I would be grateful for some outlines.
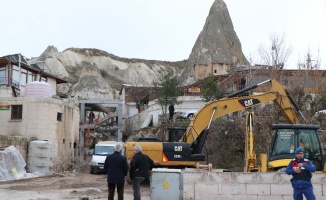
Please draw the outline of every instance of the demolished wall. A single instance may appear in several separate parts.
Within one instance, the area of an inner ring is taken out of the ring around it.
[[[19,150],[14,147],[14,146],[10,146],[5,148],[0,148],[0,181],[13,180],[17,179],[30,178],[34,177],[43,176],[44,174],[40,172],[32,173],[27,173],[25,169],[26,163],[23,157],[19,151]]]

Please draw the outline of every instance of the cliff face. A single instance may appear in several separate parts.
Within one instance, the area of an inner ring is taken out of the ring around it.
[[[118,92],[121,88],[122,84],[130,84],[138,86],[148,86],[152,85],[153,81],[167,73],[171,73],[179,77],[181,85],[187,85],[198,81],[191,75],[194,64],[223,63],[228,63],[232,65],[243,64],[247,64],[247,61],[242,52],[240,42],[235,32],[226,6],[223,0],[215,0],[211,8],[205,24],[193,48],[188,60],[173,62],[168,62],[151,60],[122,58],[98,49],[83,49],[71,48],[67,49],[62,52],[58,52],[57,48],[50,46],[37,58],[31,60],[45,61],[44,70],[61,78],[68,80],[69,84],[60,84],[59,89],[59,93],[65,93],[82,98],[90,99],[99,98],[114,99],[118,98]]]
[[[96,49],[82,49],[70,48],[60,53],[54,46],[49,46],[38,58],[34,58],[33,60],[44,61],[44,70],[61,78],[68,80],[69,84],[60,84],[59,89],[59,93],[68,93],[73,96],[78,96],[81,98],[92,99],[96,98],[115,99],[118,97],[118,92],[121,88],[122,84],[143,85],[152,85],[153,81],[161,76],[170,72],[176,75],[180,74],[183,66],[185,65],[185,61],[173,62],[154,61],[150,60],[120,58],[112,54]]]

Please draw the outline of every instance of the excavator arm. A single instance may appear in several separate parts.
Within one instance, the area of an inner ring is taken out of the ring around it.
[[[186,142],[192,145],[194,142],[198,143],[196,148],[193,153],[201,153],[203,147],[207,136],[210,123],[214,120],[222,116],[261,104],[267,103],[273,101],[277,106],[289,123],[294,124],[298,124],[299,120],[297,116],[296,111],[300,112],[301,116],[303,116],[298,107],[295,103],[282,84],[273,79],[268,80],[239,91],[221,99],[213,101],[207,103],[197,111],[191,121],[189,126],[180,141]],[[245,92],[256,88],[266,83],[270,83],[271,87],[269,91],[265,93],[257,95],[246,96],[238,97],[234,97],[244,92]]]

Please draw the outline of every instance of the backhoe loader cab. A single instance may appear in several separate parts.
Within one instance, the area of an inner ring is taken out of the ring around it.
[[[315,166],[317,171],[324,171],[324,165],[325,157],[323,157],[323,152],[318,134],[319,125],[295,124],[273,124],[272,128],[274,132],[272,140],[271,146],[268,157],[268,167],[276,170],[285,167],[289,164],[290,160],[294,158],[294,150],[298,147],[302,147],[304,150],[304,157],[310,160]]]

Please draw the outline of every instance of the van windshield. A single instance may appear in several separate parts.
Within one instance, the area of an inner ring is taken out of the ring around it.
[[[114,146],[95,146],[94,153],[96,155],[108,155],[114,153]]]

